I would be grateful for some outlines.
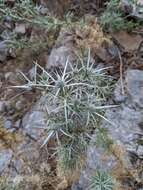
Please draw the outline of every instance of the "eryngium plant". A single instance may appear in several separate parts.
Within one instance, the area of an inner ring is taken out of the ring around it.
[[[103,171],[97,171],[96,175],[93,177],[91,185],[89,188],[91,190],[113,190],[114,185],[114,181],[113,179],[107,172]]]
[[[25,75],[23,75],[28,83],[25,85],[19,87],[28,88],[38,88],[44,92],[44,104],[47,115],[46,119],[47,123],[47,137],[44,142],[43,145],[47,144],[51,138],[56,141],[56,149],[58,164],[58,168],[62,175],[68,175],[72,172],[79,171],[83,165],[85,158],[86,149],[94,129],[98,127],[101,118],[107,119],[103,115],[105,109],[112,106],[105,106],[105,102],[111,91],[111,87],[112,79],[105,74],[106,68],[100,69],[96,69],[95,65],[90,62],[90,50],[88,56],[84,59],[79,59],[75,65],[70,64],[67,60],[64,70],[57,70],[51,73],[45,70],[40,66],[36,63],[35,70],[35,77],[34,81],[30,81]],[[42,71],[41,75],[37,75],[37,69]]]

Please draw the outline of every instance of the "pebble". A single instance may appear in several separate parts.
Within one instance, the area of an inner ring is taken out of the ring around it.
[[[17,100],[15,107],[17,110],[21,110],[24,106],[24,102],[20,100],[18,102]]]
[[[0,62],[4,62],[6,59],[8,54],[8,50],[6,44],[4,42],[0,42]]]
[[[6,108],[5,102],[4,101],[0,101],[0,113],[1,113],[5,112]]]
[[[0,153],[0,175],[6,167],[8,167],[9,164],[11,160],[12,156],[12,151],[10,150],[1,150]]]
[[[12,121],[10,120],[6,120],[4,123],[4,127],[7,129],[11,129],[12,127]]]
[[[19,34],[25,34],[26,32],[26,28],[25,24],[16,24],[15,30],[14,31]]]

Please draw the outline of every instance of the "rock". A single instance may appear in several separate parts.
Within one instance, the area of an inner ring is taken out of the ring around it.
[[[105,48],[101,48],[96,50],[96,54],[101,60],[105,62],[109,62],[111,59],[111,55],[109,55],[109,54]]]
[[[44,149],[40,149],[40,145],[36,142],[32,140],[28,137],[25,137],[22,142],[15,147],[13,157],[12,156],[9,163],[8,161],[8,168],[5,167],[2,172],[2,173],[4,176],[8,176],[9,179],[13,180],[19,175],[27,178],[28,177],[32,176],[30,175],[35,175],[35,171],[41,170],[40,169],[42,163],[47,164],[47,154],[46,156],[45,154],[45,150]],[[44,154],[45,156],[44,158]]]
[[[25,24],[19,24],[17,23],[14,31],[19,34],[25,34],[26,32],[26,28]]]
[[[71,190],[83,190],[83,187],[82,189],[78,183],[77,184],[73,184],[71,188]]]
[[[140,139],[143,134],[143,129],[141,128],[141,124],[143,121],[143,116],[142,118],[143,110],[143,98],[142,100],[143,94],[143,86],[142,88],[143,80],[143,71],[135,70],[128,70],[126,76],[125,80],[126,96],[126,102],[124,102],[120,108],[117,108],[112,110],[108,110],[106,113],[106,117],[116,125],[112,126],[114,125],[109,125],[108,123],[104,124],[104,127],[108,129],[110,134],[112,137],[112,139],[122,144],[126,150],[127,151],[132,152],[138,156],[140,159],[143,153],[143,152],[141,153],[143,146],[141,146],[140,147],[138,143],[141,139]],[[138,149],[138,145],[139,147],[139,151]]]
[[[47,15],[49,11],[48,8],[44,7],[45,6],[41,6],[39,10],[39,13],[43,15]]]
[[[121,0],[120,3],[120,9],[127,15],[129,15],[129,17],[139,20],[143,20],[143,14],[142,7],[143,3],[142,0],[137,1],[139,0],[137,0],[135,4],[135,2],[131,2],[130,0]]]
[[[17,120],[14,125],[15,128],[18,129],[21,127],[21,120]]]
[[[137,155],[141,158],[143,159],[143,146],[142,145],[138,145],[140,146],[137,148]]]
[[[23,117],[22,122],[19,120],[14,124],[15,129],[17,124],[19,129],[18,133],[20,140],[15,143],[14,143],[12,147],[14,150],[14,152],[8,149],[0,150],[0,176],[4,176],[12,181],[16,180],[18,176],[22,176],[23,180],[22,178],[21,180],[23,184],[23,181],[28,179],[29,180],[26,184],[26,188],[24,185],[24,189],[36,189],[33,183],[33,176],[31,179],[31,175],[32,176],[38,175],[39,179],[41,179],[41,177],[45,171],[45,167],[43,172],[42,170],[41,172],[41,166],[45,166],[47,166],[48,155],[47,148],[41,148],[41,146],[45,139],[45,130],[46,126],[45,121],[45,117],[44,113],[41,108],[41,98],[32,109]],[[9,129],[11,126],[11,122],[8,118],[5,122],[7,126],[8,131],[11,129]],[[0,149],[1,147],[4,144],[0,144]],[[19,128],[19,126],[20,125],[23,127]],[[13,136],[15,140],[15,138],[17,137]],[[38,184],[35,181],[36,185]]]
[[[143,172],[139,170],[142,166],[143,152],[143,130],[142,126],[143,120],[143,110],[142,103],[143,91],[142,87],[143,81],[143,71],[135,70],[129,70],[126,75],[124,84],[128,92],[125,94],[126,100],[122,102],[121,106],[113,109],[107,110],[105,116],[108,120],[112,122],[112,124],[106,121],[103,121],[101,128],[107,131],[108,137],[110,139],[113,141],[112,152],[108,153],[102,146],[98,146],[97,141],[97,131],[95,131],[95,134],[92,139],[91,144],[88,149],[87,156],[86,168],[82,171],[81,177],[79,181],[79,185],[84,189],[88,188],[90,184],[90,180],[97,170],[101,169],[113,174],[114,177],[118,179],[119,176],[124,176],[129,172],[132,179],[136,181],[140,184],[143,180]],[[120,90],[115,89],[117,98],[120,95]],[[120,83],[118,83],[117,88],[119,89],[121,88]],[[119,182],[122,183],[122,181]]]
[[[34,146],[34,141],[30,140],[32,139],[27,138],[23,143],[19,145],[17,149],[18,151],[17,150],[17,155],[21,157],[22,158],[26,158],[27,161],[34,160],[34,159],[37,160],[39,158],[40,154],[39,150],[38,149],[36,142]]]
[[[13,48],[9,48],[9,56],[12,58],[16,58],[16,50]]]
[[[68,60],[71,64],[74,63],[76,57],[75,54],[75,50],[73,42],[73,38],[72,34],[68,31],[66,31],[63,29],[62,29],[58,38],[55,46],[52,50],[50,55],[47,61],[46,67],[47,69],[56,68],[64,68],[67,61]]]
[[[71,63],[73,63],[73,52],[70,50],[72,49],[65,46],[62,46],[56,49],[53,49],[50,55],[47,63],[47,67],[46,67],[47,69],[56,68],[64,68],[67,61],[67,60]]]
[[[39,101],[32,109],[30,112],[25,115],[22,121],[22,125],[24,130],[27,135],[29,135],[29,136],[37,141],[37,140],[42,139],[44,140],[43,137],[44,139],[46,126],[45,118],[45,114],[41,109],[39,105],[40,105]],[[43,138],[41,138],[42,136]]]
[[[0,150],[0,175],[3,171],[3,170],[7,168],[10,163],[10,162],[12,158],[12,151],[10,150]]]
[[[79,182],[79,184],[76,184],[83,190],[88,189],[88,188],[90,185],[90,181],[94,175],[97,170],[103,170],[107,172],[111,172],[113,168],[117,165],[117,158],[113,155],[107,153],[104,148],[99,147],[94,145],[91,145],[88,150],[87,155],[87,160],[85,169],[82,172]],[[95,136],[93,136],[93,139],[97,137]],[[76,189],[77,188],[72,188],[72,190]]]
[[[4,123],[4,127],[7,129],[12,129],[13,127],[12,121],[10,120],[5,120]]]
[[[6,111],[6,108],[5,101],[0,101],[0,113],[2,113]]]
[[[128,97],[129,95],[132,100],[132,102],[141,108],[143,108],[143,72],[139,70],[129,70],[127,73],[126,80],[125,80],[127,92],[128,92]]]
[[[13,115],[14,114],[16,110],[15,109],[12,105],[10,101],[6,101],[6,111],[9,115]]]
[[[137,142],[139,138],[139,137],[137,136],[142,134],[142,130],[140,129],[139,125],[143,120],[142,116],[143,112],[142,110],[137,111],[132,108],[127,107],[127,105],[122,105],[122,108],[120,108],[112,110],[106,112],[106,117],[110,120],[108,121],[112,121],[113,124],[114,122],[114,126],[109,126],[109,124],[106,124],[103,126],[109,130],[109,134],[111,135],[112,139],[120,144],[128,151],[132,153],[137,155],[140,159],[140,156],[137,151],[138,144]]]
[[[8,50],[7,46],[4,41],[2,42],[0,42],[0,62],[4,62],[6,59],[8,55]]]
[[[21,99],[17,101],[15,105],[15,108],[20,111],[21,110],[24,108],[25,104],[25,100],[23,99]]]
[[[123,12],[127,14],[131,14],[133,10],[133,7],[131,3],[127,0],[121,0],[120,3],[120,8]]]
[[[4,81],[4,74],[2,73],[0,73],[0,82]]]
[[[18,83],[18,78],[19,74],[17,73],[11,72],[7,72],[5,75],[5,79],[10,82],[10,83],[14,85],[14,84],[17,85]]]
[[[111,62],[111,60],[118,60],[119,54],[118,56],[118,51],[116,47],[117,46],[111,46],[109,47],[105,47],[107,48],[103,47],[101,48],[96,50],[96,55],[103,61],[107,63]]]

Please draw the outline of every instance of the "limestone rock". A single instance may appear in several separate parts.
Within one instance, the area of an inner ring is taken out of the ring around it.
[[[8,54],[8,49],[6,44],[4,42],[0,42],[0,62],[4,62],[6,59],[9,53]]]
[[[73,44],[74,39],[70,31],[66,31],[65,29],[61,29],[60,33],[55,46],[52,50],[50,55],[47,61],[46,69],[57,68],[64,68],[67,61],[67,60],[71,63],[73,63],[75,60],[75,48]]]
[[[97,133],[95,130],[95,134],[92,139],[91,144],[88,149],[87,156],[86,168],[82,172],[81,177],[78,185],[83,189],[88,188],[91,178],[95,173],[99,169],[101,169],[111,173],[118,178],[118,175],[124,175],[128,170],[132,179],[140,183],[143,181],[143,171],[140,171],[140,168],[143,167],[142,163],[143,153],[143,143],[142,145],[143,139],[143,110],[142,103],[143,91],[142,87],[143,83],[143,71],[135,70],[129,70],[126,75],[124,84],[127,90],[125,95],[126,99],[119,107],[107,110],[105,116],[112,124],[104,120],[100,128],[107,130],[109,138],[113,141],[114,145],[112,150],[113,152],[108,155],[104,148],[97,145]],[[116,97],[120,95],[120,90],[115,89],[116,93]],[[121,88],[119,82],[116,88]]]
[[[74,55],[72,51],[71,52],[71,48],[64,46],[62,46],[58,48],[54,48],[51,53],[48,60],[47,65],[47,69],[54,68],[64,68],[67,61],[67,60],[71,63],[72,63],[74,59],[73,60],[73,55]]]
[[[0,150],[0,175],[3,171],[3,170],[7,168],[12,158],[12,151],[10,150]]]
[[[45,114],[40,108],[38,104],[36,105],[35,105],[33,109],[25,115],[22,121],[22,125],[24,129],[24,132],[32,138],[36,140],[41,139],[42,136],[44,136],[45,128],[46,130]]]

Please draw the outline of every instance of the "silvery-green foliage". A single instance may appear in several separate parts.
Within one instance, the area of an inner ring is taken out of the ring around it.
[[[97,171],[95,176],[93,177],[91,185],[89,189],[92,190],[113,190],[114,183],[113,179],[107,172],[103,171]]]

